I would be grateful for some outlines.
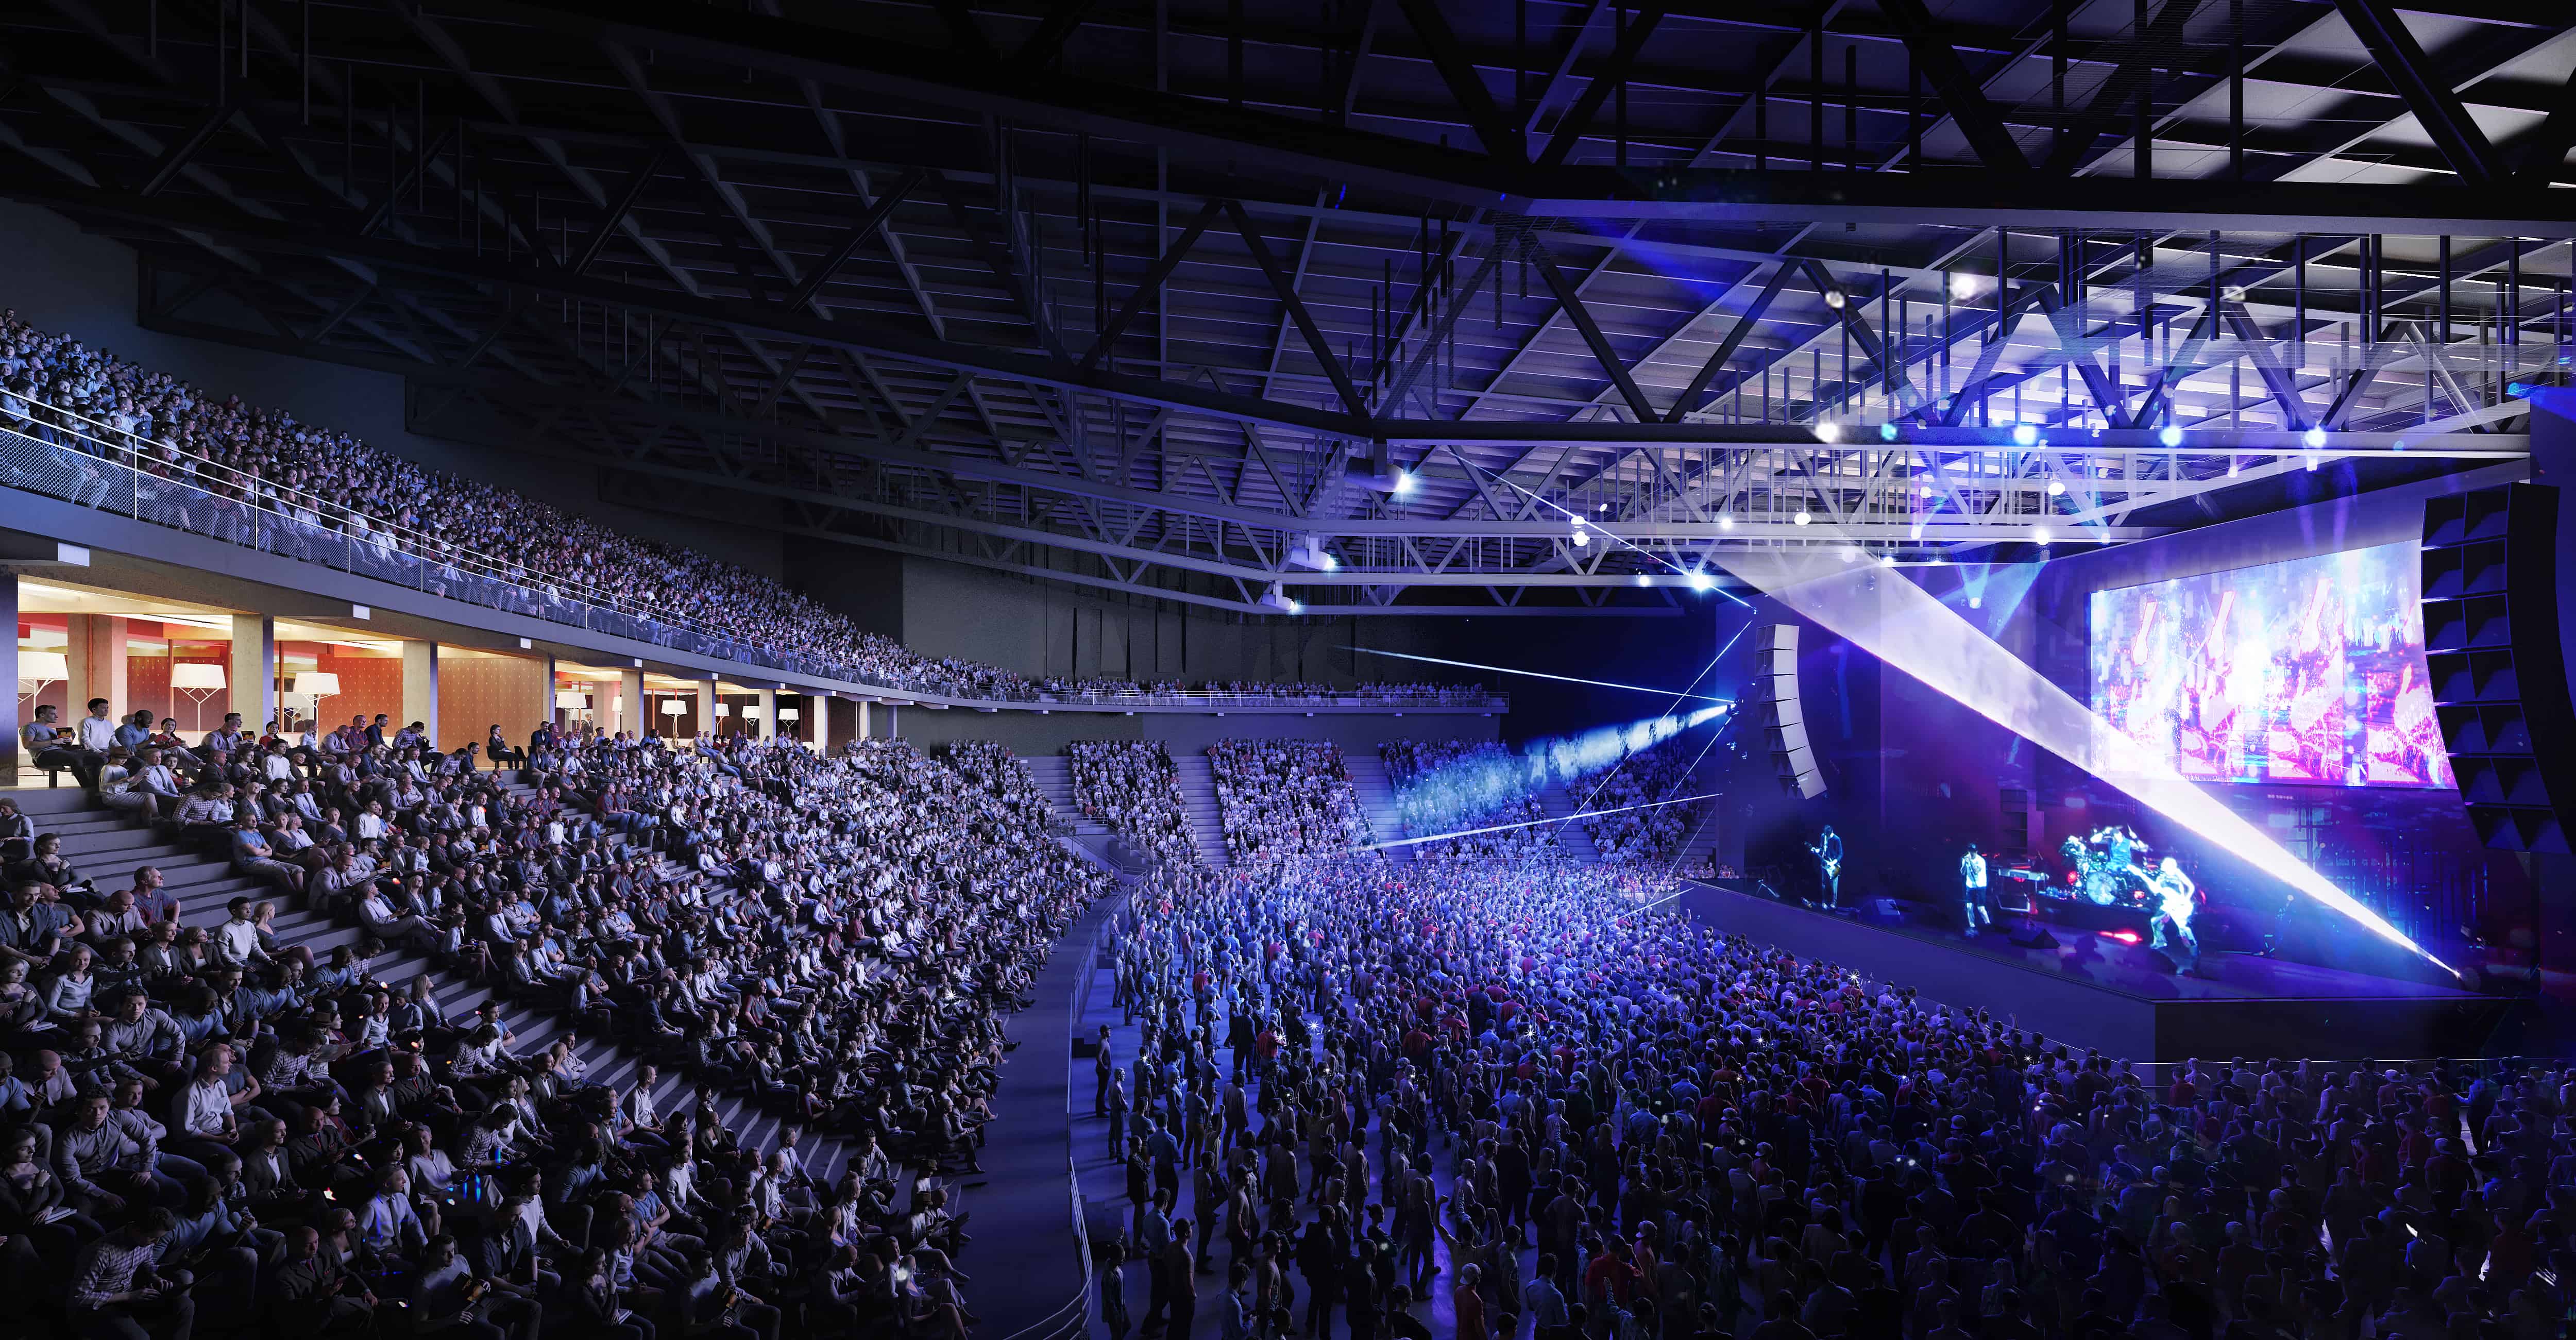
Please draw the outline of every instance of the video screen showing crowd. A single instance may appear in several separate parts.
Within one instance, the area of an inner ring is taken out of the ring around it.
[[[1957,863],[1957,911],[1960,930],[1969,937],[1998,932],[1996,880],[2013,880],[2028,885],[2029,896],[2001,910],[2037,921],[2086,921],[2086,910],[2130,913],[2144,919],[2148,945],[2177,973],[2199,972],[2201,947],[2193,927],[2207,899],[2175,855],[2158,855],[2127,825],[2105,825],[2062,841],[2055,868],[2025,864],[2000,867],[1973,841],[1966,843]],[[1844,838],[1827,822],[1807,845],[1818,906],[1843,909],[1842,880],[1846,859]]]

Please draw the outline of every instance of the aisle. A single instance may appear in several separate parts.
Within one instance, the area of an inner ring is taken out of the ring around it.
[[[959,1263],[973,1279],[965,1292],[983,1317],[977,1335],[1008,1338],[1059,1311],[1083,1285],[1072,1235],[1072,1201],[1066,1178],[1069,1147],[1067,1125],[1069,1029],[1094,934],[1121,901],[1113,895],[1094,904],[1066,933],[1029,989],[1035,1005],[1010,1017],[1006,1036],[1020,1046],[1003,1060],[988,1141],[978,1156],[984,1172],[966,1179],[987,1184],[966,1196],[972,1242]]]

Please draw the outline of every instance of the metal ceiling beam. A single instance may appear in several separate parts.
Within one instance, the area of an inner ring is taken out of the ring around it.
[[[2399,92],[2418,121],[2462,181],[2484,189],[2508,182],[2511,172],[2450,85],[2437,77],[2423,48],[2389,0],[2336,0],[2337,9],[2371,54],[2377,68]]]

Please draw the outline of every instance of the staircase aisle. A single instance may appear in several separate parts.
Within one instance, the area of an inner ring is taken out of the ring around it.
[[[1576,813],[1591,789],[1591,780],[1578,778],[1571,784],[1556,780],[1536,794],[1543,811],[1552,818],[1561,818]],[[1599,852],[1580,822],[1564,822],[1552,826],[1547,830],[1570,857],[1587,862],[1599,861]]]
[[[1354,794],[1369,825],[1373,842],[1388,842],[1411,836],[1404,829],[1396,802],[1394,787],[1383,761],[1374,748],[1344,751],[1344,763]],[[1417,849],[1411,847],[1388,848],[1386,855],[1395,863],[1408,863]]]
[[[1223,837],[1223,825],[1210,761],[1204,753],[1174,754],[1178,785],[1186,818],[1197,854],[1203,863],[1213,868],[1224,868],[1230,864]]]
[[[1073,831],[1080,836],[1108,835],[1111,831],[1107,826],[1081,814],[1076,801],[1069,757],[1058,755],[1016,756],[1048,800],[1055,817],[1073,826]]]

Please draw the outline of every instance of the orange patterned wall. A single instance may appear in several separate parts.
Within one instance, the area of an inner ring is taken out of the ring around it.
[[[441,749],[452,750],[466,743],[482,744],[492,724],[498,723],[515,745],[522,745],[546,708],[544,663],[531,659],[496,657],[456,658],[443,656],[439,666],[439,729]],[[395,686],[399,694],[399,662],[389,662],[396,667]]]

